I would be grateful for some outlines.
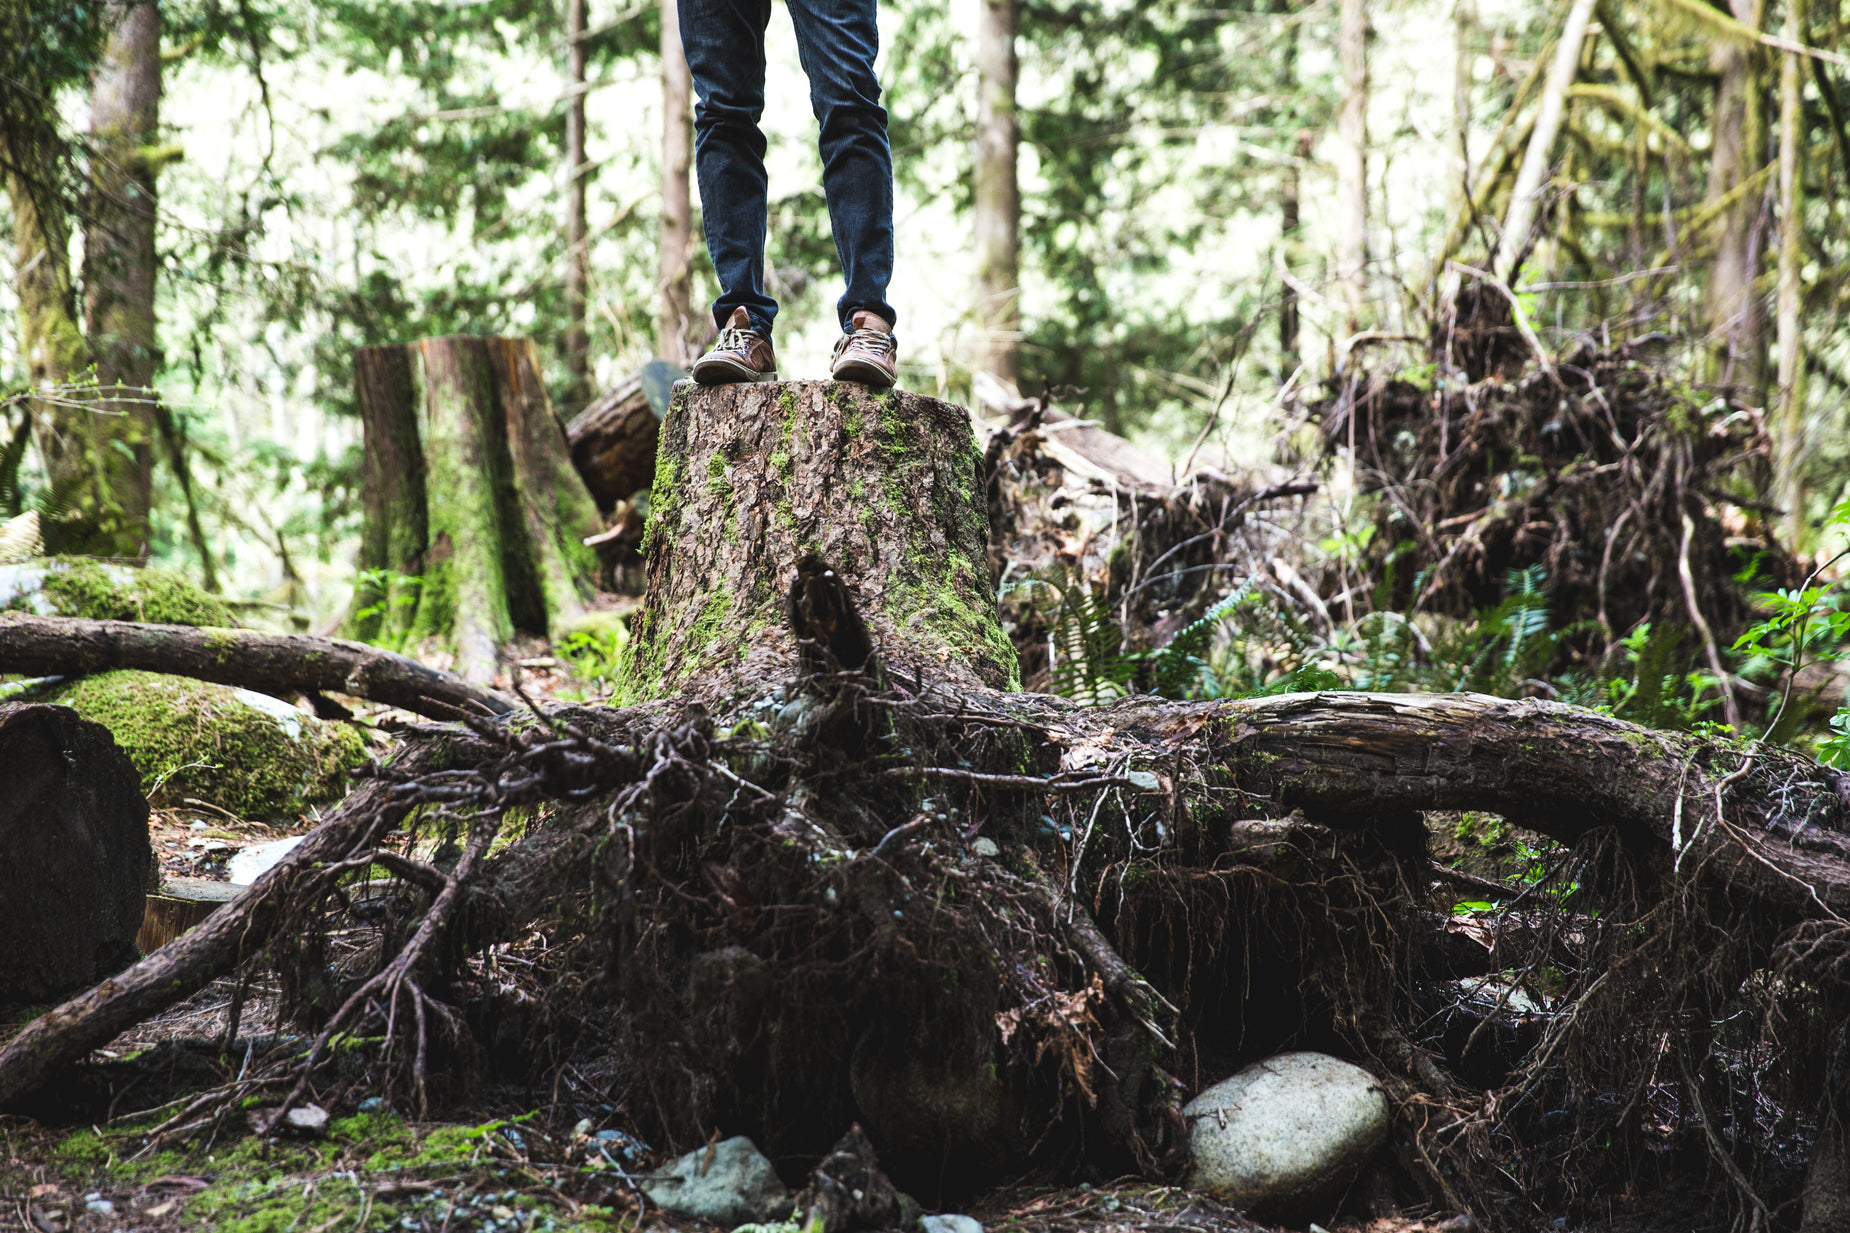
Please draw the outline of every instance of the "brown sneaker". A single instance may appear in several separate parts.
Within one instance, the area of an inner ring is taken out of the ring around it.
[[[712,349],[694,363],[691,374],[696,384],[707,385],[747,382],[776,381],[778,377],[771,342],[752,327],[750,317],[744,306],[734,310]]]
[[[861,310],[852,316],[853,332],[845,335],[836,343],[831,371],[833,380],[860,382],[878,388],[889,388],[896,382],[897,341],[891,330],[891,325],[871,311]]]

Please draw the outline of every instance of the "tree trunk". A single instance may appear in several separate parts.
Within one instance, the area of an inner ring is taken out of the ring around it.
[[[7,137],[8,187],[15,231],[20,362],[30,389],[54,394],[31,403],[35,437],[57,510],[43,521],[42,531],[48,552],[140,558],[146,547],[146,488],[139,485],[138,445],[127,418],[99,414],[87,390],[72,389],[72,382],[91,364],[91,357],[77,319],[69,258],[70,234],[53,167],[45,156],[50,136],[34,138],[32,117],[15,117]],[[112,444],[117,440],[128,446],[128,458]]]
[[[273,694],[324,692],[348,694],[442,720],[503,714],[516,708],[517,700],[396,654],[360,643],[302,635],[276,635],[242,630],[0,613],[0,674],[65,675],[132,669],[184,676]]]
[[[1367,107],[1369,88],[1367,43],[1369,22],[1367,0],[1341,0],[1339,11],[1338,50],[1342,85],[1337,117],[1337,254],[1336,280],[1341,292],[1343,316],[1337,327],[1338,354],[1346,368],[1345,341],[1360,329],[1366,297],[1367,233]]]
[[[692,160],[691,77],[681,42],[677,0],[663,0],[661,7],[661,46],[663,107],[662,204],[658,273],[660,292],[657,339],[657,357],[683,369],[691,362],[699,335],[692,315],[690,261],[693,241],[690,170]]]
[[[1313,135],[1309,129],[1300,129],[1296,135],[1290,159],[1282,173],[1280,243],[1282,264],[1288,270],[1293,267],[1298,250],[1301,207],[1301,174],[1310,161]],[[1300,309],[1298,291],[1288,282],[1281,292],[1279,323],[1280,362],[1278,378],[1282,385],[1299,365]],[[1282,86],[1288,97],[1295,97],[1300,87],[1298,66],[1300,31],[1289,0],[1280,8],[1288,21],[1283,52]]]
[[[0,833],[0,1002],[16,1005],[62,996],[110,975],[135,959],[134,945],[155,867],[139,773],[105,728],[64,707],[33,704],[0,704]]]
[[[1807,530],[1804,503],[1803,476],[1805,421],[1805,389],[1801,311],[1804,222],[1801,156],[1804,134],[1799,55],[1789,51],[1781,55],[1781,105],[1779,159],[1779,246],[1777,292],[1778,390],[1780,409],[1777,436],[1777,501],[1785,509],[1787,542],[1797,550]],[[1784,36],[1789,43],[1799,44],[1805,27],[1803,0],[1787,0]]]
[[[1711,122],[1712,133],[1707,200],[1711,205],[1727,202],[1712,221],[1709,239],[1713,259],[1705,295],[1713,382],[1735,386],[1758,405],[1763,405],[1765,349],[1765,309],[1754,288],[1764,246],[1762,194],[1748,190],[1750,181],[1763,168],[1765,146],[1760,81],[1763,56],[1759,47],[1718,36],[1711,53],[1711,66],[1720,77]],[[1758,32],[1763,25],[1765,0],[1729,0],[1733,17]]]
[[[981,0],[977,41],[978,103],[975,169],[975,230],[978,260],[977,321],[982,334],[977,366],[1015,390],[1020,380],[1020,204],[1017,167],[1020,134],[1016,100],[1018,0]]]
[[[1564,122],[1568,93],[1578,73],[1582,50],[1597,0],[1575,0],[1567,16],[1551,67],[1543,88],[1530,140],[1516,180],[1490,272],[1501,278],[1512,278],[1517,260],[1526,251],[1541,204],[1541,197],[1551,168],[1554,148]]]
[[[91,97],[92,187],[84,248],[87,336],[96,367],[99,409],[108,414],[93,423],[111,438],[105,454],[110,487],[125,519],[112,555],[145,555],[152,496],[153,377],[161,359],[155,328],[155,274],[156,177],[165,154],[157,148],[161,83],[161,14],[156,0],[113,0],[109,10],[112,29],[102,63],[93,76]]]
[[[787,594],[803,563],[813,561],[839,575],[887,672],[907,680],[916,672],[970,686],[1011,687],[1016,675],[1015,653],[996,617],[988,567],[983,465],[965,409],[899,390],[875,394],[856,384],[809,382],[679,388],[664,422],[646,546],[647,591],[626,673],[625,691],[632,701],[677,696],[721,699],[743,683],[781,680],[799,671],[799,621],[786,611]],[[844,642],[835,652],[847,667],[861,667]]]
[[[399,648],[435,638],[455,654],[458,673],[478,685],[494,678],[498,649],[518,630],[545,635],[553,618],[575,614],[595,576],[595,559],[582,540],[600,530],[594,503],[570,464],[564,435],[541,384],[534,347],[529,340],[447,337],[404,346],[361,349],[355,363],[366,439],[365,515],[360,566],[364,574],[347,625],[357,636]]]
[[[566,207],[567,258],[566,289],[567,327],[565,337],[566,362],[572,381],[570,397],[574,406],[587,402],[591,394],[587,316],[588,268],[588,234],[586,196],[587,159],[586,154],[586,0],[567,0],[568,87],[571,92],[567,110],[565,150],[567,182]]]

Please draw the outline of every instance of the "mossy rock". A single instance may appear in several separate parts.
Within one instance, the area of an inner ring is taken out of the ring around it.
[[[43,615],[209,627],[231,627],[236,622],[223,602],[172,571],[103,562],[81,557],[51,557],[0,566],[0,611],[22,611]]]
[[[365,742],[351,726],[315,719],[278,700],[246,690],[155,673],[125,670],[92,675],[60,689],[51,699],[108,728],[141,775],[143,789],[154,806],[177,806],[188,798],[204,801],[249,820],[293,819],[311,805],[341,796],[350,772],[367,761]]]

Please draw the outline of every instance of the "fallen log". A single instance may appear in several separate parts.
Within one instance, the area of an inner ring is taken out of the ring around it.
[[[177,675],[273,694],[330,691],[363,698],[440,720],[498,715],[517,709],[518,700],[403,656],[362,643],[302,635],[274,635],[249,631],[4,613],[0,615],[0,673],[68,675],[128,668]]]
[[[602,511],[607,511],[649,489],[654,477],[659,427],[675,381],[685,376],[680,369],[657,359],[617,384],[610,392],[591,403],[568,423],[565,432],[573,463]]]

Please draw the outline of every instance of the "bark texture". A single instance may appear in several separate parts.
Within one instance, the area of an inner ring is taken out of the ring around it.
[[[437,638],[455,653],[458,672],[476,684],[495,676],[498,650],[518,629],[543,635],[555,617],[575,615],[596,572],[595,558],[581,541],[600,529],[594,502],[570,463],[570,452],[541,380],[534,344],[524,339],[446,337],[400,347],[366,348],[355,359],[366,436],[365,511],[361,565],[363,576],[346,628],[358,637],[402,647]]]
[[[1740,387],[1751,398],[1764,386],[1766,316],[1764,303],[1754,286],[1766,245],[1761,219],[1766,119],[1763,109],[1761,80],[1765,58],[1760,47],[1718,38],[1711,53],[1711,66],[1719,78],[1712,119],[1712,143],[1709,164],[1708,203],[1723,205],[1710,227],[1712,258],[1705,297],[1715,381]],[[1757,31],[1764,25],[1765,0],[1729,0],[1727,10],[1739,21]]]
[[[657,357],[678,367],[685,367],[693,358],[701,331],[693,316],[691,297],[692,205],[689,174],[692,162],[691,76],[681,39],[676,0],[664,0],[661,6],[661,45],[663,109],[662,187],[658,277],[660,288],[657,340]]]
[[[787,626],[787,594],[800,562],[815,559],[838,573],[870,631],[876,653],[888,670],[910,677],[916,671],[970,686],[1011,687],[1016,677],[1015,652],[997,621],[989,576],[982,462],[965,410],[931,398],[896,391],[877,394],[852,383],[765,383],[714,387],[680,386],[664,420],[645,551],[648,585],[625,682],[631,700],[722,697],[743,686],[780,681],[798,671],[798,642]]]
[[[1359,330],[1366,296],[1367,232],[1367,106],[1369,86],[1367,43],[1369,18],[1367,0],[1341,0],[1339,11],[1338,50],[1342,82],[1337,119],[1337,279],[1344,301],[1346,319],[1339,333],[1345,338]]]
[[[566,0],[567,72],[570,93],[566,115],[565,154],[567,186],[566,207],[567,258],[566,287],[567,327],[565,337],[566,363],[572,378],[571,398],[575,405],[588,399],[590,392],[589,344],[587,326],[588,259],[586,123],[586,89],[587,45],[586,0]]]
[[[1018,25],[1017,0],[981,0],[976,54],[979,82],[975,175],[975,228],[978,253],[978,320],[983,332],[978,366],[1012,387],[1020,381],[1020,290],[1019,257],[1020,203],[1017,166],[1020,135],[1016,98],[1018,63],[1015,45]]]
[[[157,173],[171,153],[157,147],[161,90],[161,14],[156,0],[114,0],[109,7],[111,34],[91,89],[92,191],[85,234],[84,271],[87,338],[95,362],[100,408],[109,418],[92,425],[122,443],[130,456],[111,444],[110,481],[126,522],[114,555],[142,555],[152,500],[153,378],[160,359],[155,313]]]
[[[361,643],[301,635],[271,635],[250,631],[0,613],[0,673],[73,675],[119,669],[134,669],[178,675],[274,694],[327,691],[353,695],[439,719],[502,714],[517,708],[516,700],[394,653]]]
[[[85,987],[131,963],[154,862],[139,774],[103,726],[83,720],[70,708],[35,704],[4,704],[0,712],[0,871],[0,1002],[19,1004],[47,1000]]]

